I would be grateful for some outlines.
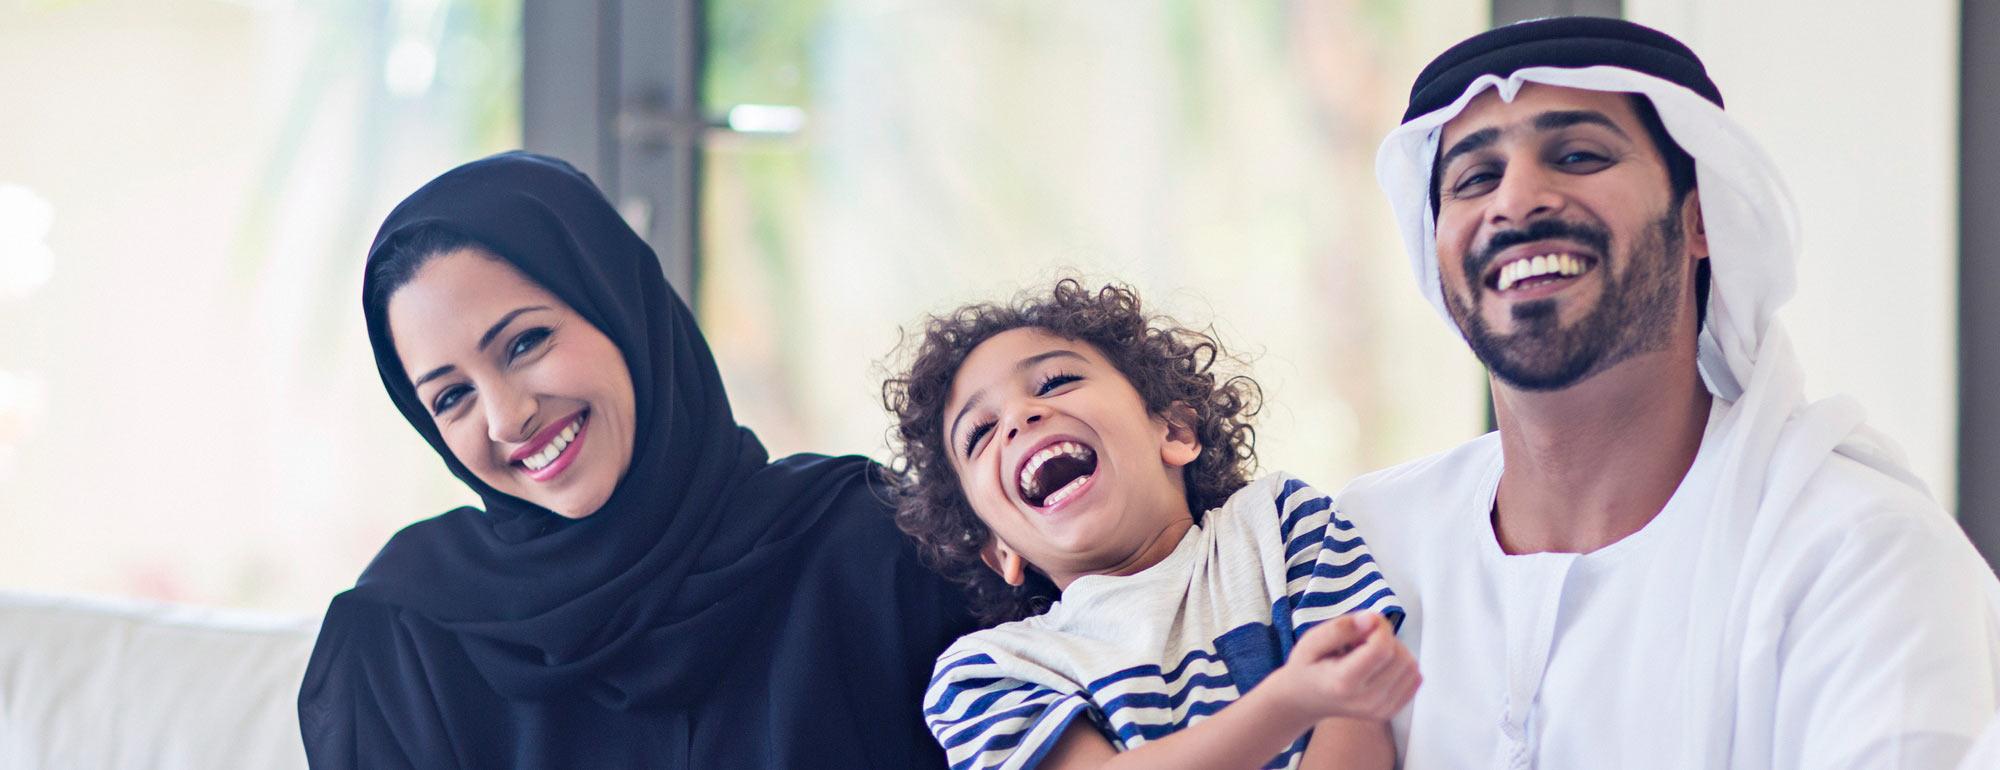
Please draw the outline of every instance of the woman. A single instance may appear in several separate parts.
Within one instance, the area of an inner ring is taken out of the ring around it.
[[[879,468],[861,458],[799,455],[771,463],[753,433],[735,424],[712,358],[689,310],[668,287],[654,255],[585,176],[557,159],[512,152],[460,166],[424,186],[391,212],[369,254],[363,305],[380,375],[401,412],[485,505],[452,511],[403,529],[329,609],[300,694],[301,727],[314,767],[525,767],[900,768],[944,765],[920,718],[920,699],[934,655],[971,624],[955,587],[924,568],[891,521]]]

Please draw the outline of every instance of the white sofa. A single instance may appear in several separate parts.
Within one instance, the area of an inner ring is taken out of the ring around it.
[[[296,715],[296,695],[316,633],[317,618],[295,618],[133,601],[45,595],[0,591],[0,767],[8,770],[124,768],[207,770],[215,768],[304,768],[305,762]]]
[[[316,634],[317,618],[294,618],[126,600],[39,595],[0,590],[0,770],[90,770],[100,768],[159,768],[163,770],[280,769],[306,767],[296,716],[296,694]],[[1959,769],[2000,769],[2000,717]]]

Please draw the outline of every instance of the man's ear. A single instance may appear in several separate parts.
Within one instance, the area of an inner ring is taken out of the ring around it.
[[[1199,457],[1202,447],[1194,428],[1197,417],[1194,409],[1183,402],[1176,401],[1167,408],[1163,417],[1165,435],[1162,447],[1162,460],[1172,468],[1185,467]]]
[[[996,536],[989,535],[988,543],[980,550],[981,561],[996,573],[1009,585],[1018,587],[1025,583],[1025,560]]]
[[[1710,254],[1705,228],[1705,222],[1700,203],[1699,188],[1689,190],[1683,201],[1681,214],[1684,232],[1689,253],[1700,259],[1706,259]]]

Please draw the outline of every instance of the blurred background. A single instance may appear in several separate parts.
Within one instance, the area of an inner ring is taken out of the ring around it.
[[[1993,131],[1973,119],[1991,104],[2000,31],[1968,10],[1979,0],[1909,0],[1892,10],[1861,0],[1092,0],[584,0],[0,0],[0,512],[0,588],[117,595],[313,615],[348,585],[395,529],[473,499],[396,413],[377,380],[359,312],[360,264],[377,223],[401,197],[452,165],[517,146],[562,155],[591,174],[660,253],[669,275],[700,315],[740,416],[773,450],[887,455],[879,386],[903,330],[963,302],[1007,297],[1067,274],[1129,282],[1157,309],[1214,330],[1249,361],[1270,402],[1258,431],[1261,460],[1334,489],[1356,474],[1448,447],[1486,430],[1484,374],[1416,292],[1371,169],[1377,142],[1395,123],[1416,70],[1447,45],[1498,22],[1557,13],[1620,14],[1678,35],[1703,55],[1736,116],[1764,141],[1798,194],[1807,236],[1799,298],[1785,311],[1817,394],[1855,393],[1976,537],[1994,527],[1995,406],[1975,387],[1996,368],[1979,345],[1983,309],[2000,305],[2000,288],[1969,255],[1994,245]]]

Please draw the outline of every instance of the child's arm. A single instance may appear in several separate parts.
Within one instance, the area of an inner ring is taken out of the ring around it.
[[[1393,739],[1386,721],[1334,717],[1323,720],[1316,726],[1301,759],[1300,770],[1387,770],[1393,767],[1396,757]]]
[[[1286,749],[1317,722],[1336,716],[1378,727],[1412,697],[1418,680],[1414,661],[1380,616],[1363,613],[1323,622],[1300,638],[1288,661],[1243,697],[1196,725],[1121,753],[1091,727],[1073,722],[1051,752],[1037,767],[1046,770],[1114,770],[1122,768],[1177,769],[1259,768]],[[1347,737],[1355,732],[1342,724],[1329,739],[1309,742],[1331,752],[1347,761],[1349,752],[1362,748]],[[1392,748],[1382,755],[1394,761]]]

